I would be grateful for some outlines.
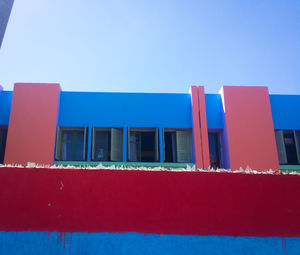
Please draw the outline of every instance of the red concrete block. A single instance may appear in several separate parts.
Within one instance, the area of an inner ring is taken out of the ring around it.
[[[198,86],[199,107],[200,116],[201,130],[202,153],[203,163],[203,168],[208,168],[210,165],[210,156],[209,151],[208,134],[207,126],[206,109],[205,100],[204,87],[202,86]]]
[[[8,132],[4,164],[20,164],[25,165],[29,162],[34,162],[39,164],[52,165],[54,157],[55,138],[57,121],[58,107],[60,88],[59,84],[45,84],[23,83],[16,83],[14,88]]]
[[[229,152],[231,168],[233,170],[238,170],[241,166],[244,170],[248,166],[255,170],[260,170],[262,171],[271,169],[276,170],[280,170],[275,137],[269,95],[267,87],[226,86],[224,86],[222,96],[225,109],[225,116],[227,128]]]
[[[208,135],[207,127],[206,110],[205,101],[204,86],[192,86],[191,89],[192,106],[193,118],[193,128],[194,136],[195,152],[196,168],[208,168],[210,164],[209,154]]]
[[[199,168],[203,168],[202,150],[201,141],[200,119],[199,116],[200,115],[199,110],[199,103],[198,90],[196,86],[192,86],[191,89],[192,110],[193,116],[193,133],[194,137],[195,155],[196,167]]]

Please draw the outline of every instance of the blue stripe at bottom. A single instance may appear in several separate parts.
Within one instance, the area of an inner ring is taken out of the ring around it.
[[[0,231],[0,254],[77,254],[139,254],[198,254],[270,254],[300,254],[300,238],[260,237],[242,237],[220,236],[204,236],[182,235],[169,235],[130,233],[80,233],[34,232],[30,231],[26,232],[8,232]]]

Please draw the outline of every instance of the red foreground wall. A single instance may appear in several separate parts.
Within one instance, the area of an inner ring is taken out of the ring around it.
[[[114,170],[27,169],[23,168],[0,168],[0,230],[13,231],[27,231],[25,230],[72,232],[131,232],[154,233],[212,235],[286,236],[300,236],[300,176],[292,175],[263,175],[220,173],[186,172],[165,172]]]

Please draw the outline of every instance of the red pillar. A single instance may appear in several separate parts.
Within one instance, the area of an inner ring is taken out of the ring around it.
[[[32,162],[45,165],[52,165],[54,157],[55,137],[58,112],[58,107],[60,88],[59,84],[45,84],[23,83],[16,83],[14,89],[8,131],[4,164],[18,164],[25,165],[29,162]]]
[[[196,167],[199,168],[208,168],[210,164],[209,154],[208,135],[207,127],[206,112],[205,100],[204,87],[202,86],[192,86],[191,89],[192,108],[193,116],[193,129],[195,149],[195,153]]]
[[[263,171],[271,169],[274,170],[279,170],[279,164],[272,117],[269,95],[267,87],[228,86],[223,86],[222,98],[224,106],[226,123],[227,128],[228,142],[230,162],[232,170],[238,170],[241,166],[244,170],[248,166],[254,170],[259,170]]]

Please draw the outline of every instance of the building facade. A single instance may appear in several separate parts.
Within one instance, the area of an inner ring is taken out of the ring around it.
[[[218,94],[205,94],[203,86],[192,86],[190,92],[185,94],[62,92],[59,84],[34,84],[16,83],[13,91],[0,90],[0,163],[25,165],[29,162],[45,165],[124,165],[135,166],[137,170],[105,169],[101,166],[96,169],[35,167],[0,166],[0,240],[0,254],[298,254],[300,249],[300,186],[300,174],[272,173],[245,173],[226,171],[173,171],[174,168],[189,165],[204,168],[244,169],[248,166],[259,171],[271,170],[296,171],[299,167],[300,95],[269,95],[267,87],[240,87],[224,86]],[[171,169],[171,171],[142,171],[139,166],[163,166]]]
[[[190,92],[185,94],[153,93],[110,93],[88,92],[68,92],[62,91],[59,84],[46,84],[16,83],[13,91],[1,90],[0,95],[0,163],[25,165],[29,162],[45,165],[61,164],[84,165],[117,165],[181,167],[188,164],[205,169],[212,167],[236,170],[250,168],[257,171],[278,170],[300,170],[300,95],[269,95],[268,87],[223,86],[218,94],[205,94],[203,86],[192,86]]]

